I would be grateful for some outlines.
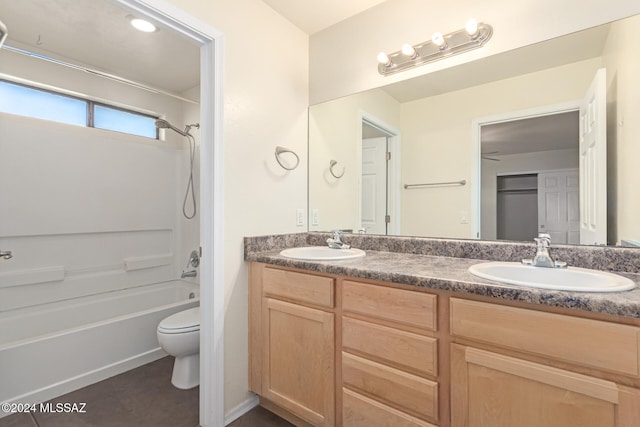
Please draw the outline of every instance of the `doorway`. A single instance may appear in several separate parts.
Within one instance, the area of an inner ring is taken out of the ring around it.
[[[579,232],[571,231],[567,243],[579,238],[579,244],[607,244],[606,203],[607,174],[606,167],[606,69],[599,69],[583,98],[576,101],[475,119],[472,123],[472,153],[474,157],[472,175],[476,177],[472,182],[472,238],[497,239],[495,215],[496,201],[494,196],[496,183],[496,165],[501,164],[501,173],[533,173],[561,169],[578,169],[579,178],[578,207]],[[525,124],[524,129],[532,130],[534,135],[539,131],[544,132],[550,129],[549,122],[563,117],[570,118],[572,128],[576,135],[570,139],[577,141],[578,152],[574,155],[562,148],[556,154],[563,150],[570,158],[568,164],[564,155],[553,155],[542,165],[534,163],[544,156],[539,148],[557,137],[557,132],[547,133],[545,137],[527,138],[527,131],[520,135],[506,132],[509,136],[493,146],[485,143],[485,131],[490,132],[494,125],[497,130],[496,135],[504,135],[504,130],[513,127],[520,130],[519,124]],[[514,154],[524,154],[508,152],[520,145],[527,148],[534,147],[529,157],[516,163],[521,163],[518,169],[506,168],[508,160],[515,160]],[[547,232],[543,228],[538,232]]]
[[[400,136],[399,131],[368,115],[361,118],[362,128],[360,150],[361,166],[360,189],[360,233],[386,235],[399,233],[399,194],[397,190],[399,183],[399,151]]]
[[[200,304],[201,308],[200,359],[200,409],[199,420],[201,426],[224,426],[224,350],[222,344],[224,340],[224,283],[223,196],[222,191],[223,169],[223,126],[222,113],[223,109],[222,88],[223,53],[224,38],[221,32],[168,2],[152,0],[108,0],[137,16],[162,24],[200,48],[200,236],[201,252],[208,261],[200,264]]]
[[[498,178],[507,176],[518,177],[526,175],[537,177],[541,172],[579,168],[579,101],[569,103],[547,106],[529,110],[513,112],[473,120],[473,138],[475,155],[478,160],[472,163],[477,170],[473,172],[477,179],[472,184],[472,228],[474,237],[489,240],[505,238],[513,241],[514,237],[499,237],[497,228],[498,188]],[[518,180],[501,178],[501,185],[513,184]],[[540,223],[537,219],[537,206],[535,207],[535,227],[540,229]],[[501,204],[500,208],[505,209],[514,198],[507,198],[507,204]],[[531,191],[535,187],[537,195],[537,179],[536,184],[526,185]],[[501,193],[510,193],[509,186],[502,188]],[[530,240],[528,237],[515,240]],[[528,196],[533,201],[533,196]],[[528,228],[533,229],[531,224]]]

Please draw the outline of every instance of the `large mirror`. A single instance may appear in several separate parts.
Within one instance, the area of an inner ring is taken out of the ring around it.
[[[337,229],[392,235],[483,239],[530,240],[540,232],[548,232],[555,243],[635,246],[640,244],[640,199],[634,184],[640,182],[635,164],[640,158],[640,102],[640,58],[635,41],[640,40],[640,15],[430,74],[309,107],[309,230],[318,231]]]

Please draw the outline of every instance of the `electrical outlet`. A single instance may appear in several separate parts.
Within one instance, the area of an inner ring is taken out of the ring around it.
[[[319,211],[317,208],[313,208],[315,209],[312,209],[312,226],[318,226],[319,224]]]
[[[304,209],[302,208],[298,208],[296,211],[296,225],[299,226],[304,226],[305,222],[304,217]]]

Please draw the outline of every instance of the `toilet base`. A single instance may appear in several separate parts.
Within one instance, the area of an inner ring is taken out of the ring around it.
[[[199,385],[199,353],[192,355],[184,356],[175,358],[171,382],[176,388],[183,389],[190,389]]]

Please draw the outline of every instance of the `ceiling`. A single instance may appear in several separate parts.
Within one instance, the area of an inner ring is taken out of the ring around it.
[[[88,67],[174,93],[178,94],[199,85],[199,48],[167,28],[161,28],[153,33],[143,33],[132,28],[127,17],[129,13],[104,0],[10,0],[0,1],[0,18],[8,28],[8,37],[5,44],[57,59]]]
[[[386,1],[387,0],[262,0],[268,5],[306,33],[310,35],[320,31],[361,12]]]
[[[167,28],[161,28],[153,33],[142,33],[129,26],[130,13],[116,6],[113,2],[102,0],[0,0],[0,19],[8,28],[8,37],[6,45],[117,76],[176,94],[181,94],[199,84],[199,47]],[[269,6],[308,34],[312,34],[385,1],[381,0],[262,0]]]
[[[482,151],[483,157],[498,158],[503,155],[517,154],[553,150],[578,149],[579,135],[579,116],[578,111],[504,122],[482,126],[481,131]]]

